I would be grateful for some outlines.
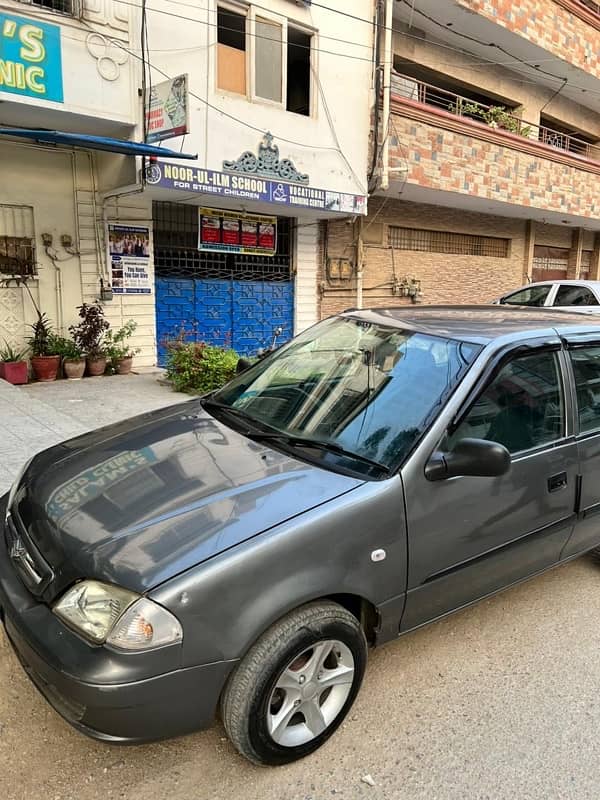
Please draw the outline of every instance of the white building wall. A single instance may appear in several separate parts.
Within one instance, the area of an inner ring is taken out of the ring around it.
[[[305,7],[293,0],[263,0],[250,12],[276,22],[287,21],[314,32],[313,114],[309,117],[290,112],[268,101],[229,93],[217,88],[217,0],[199,0],[195,4],[175,5],[167,0],[149,0],[147,7],[150,59],[153,66],[152,79],[156,83],[185,72],[189,75],[190,99],[190,133],[183,144],[188,152],[198,152],[200,165],[220,171],[224,159],[234,159],[247,149],[255,153],[263,132],[271,131],[283,157],[291,158],[299,171],[309,174],[311,186],[358,194],[366,194],[366,180],[372,69],[372,26],[368,23],[373,13],[373,0],[355,0],[350,4],[341,0],[328,0],[327,4]],[[253,35],[249,39],[248,66],[251,71]],[[178,139],[169,143],[178,150]]]
[[[297,223],[296,241],[295,312],[294,324],[296,334],[316,323],[318,319],[317,276],[319,256],[319,224],[309,217],[299,217]]]

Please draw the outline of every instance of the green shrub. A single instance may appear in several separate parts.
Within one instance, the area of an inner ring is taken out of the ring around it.
[[[49,338],[49,348],[54,355],[59,355],[61,359],[65,358],[71,360],[79,360],[83,358],[83,352],[72,339],[52,333]]]
[[[207,344],[203,342],[185,342],[179,339],[167,343],[167,376],[172,383],[175,390],[195,394],[201,394],[218,389],[234,377],[239,356],[235,351]]]

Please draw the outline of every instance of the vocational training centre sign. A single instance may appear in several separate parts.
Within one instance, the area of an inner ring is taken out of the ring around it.
[[[365,196],[342,193],[302,185],[271,180],[246,174],[233,174],[205,169],[166,163],[153,163],[146,169],[146,180],[148,184],[157,187],[195,193],[202,195],[206,194],[243,200],[250,200],[284,206],[326,211],[335,213],[367,215],[367,200]]]

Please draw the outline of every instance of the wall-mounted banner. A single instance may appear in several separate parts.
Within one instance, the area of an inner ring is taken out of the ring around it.
[[[112,289],[114,294],[150,294],[152,290],[149,267],[150,243],[150,229],[146,226],[132,226],[109,224],[107,233],[108,251],[108,257],[110,268]]]
[[[63,99],[62,67],[60,30],[59,26],[17,16],[0,13],[0,91],[61,103]]]
[[[277,217],[246,214],[206,208],[199,208],[199,236],[198,247],[200,251],[237,253],[252,255],[274,256],[277,248]]]
[[[189,112],[187,84],[188,80],[188,75],[181,75],[169,80],[152,86],[146,101],[147,144],[184,135],[189,132]]]
[[[247,175],[227,173],[166,163],[152,163],[146,170],[146,181],[149,185],[199,194],[208,194],[237,199],[270,203],[274,205],[317,210],[348,215],[367,215],[367,200],[365,196],[340,193],[301,185],[275,181]]]

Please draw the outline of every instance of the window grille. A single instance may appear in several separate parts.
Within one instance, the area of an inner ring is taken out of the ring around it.
[[[7,276],[34,276],[36,272],[35,241],[33,219],[33,208],[26,206],[0,205],[0,275]]]
[[[19,2],[41,8],[46,10],[71,16],[79,16],[81,6],[80,4],[82,0],[19,0]]]
[[[501,258],[508,258],[510,240],[502,238],[450,232],[389,226],[388,239],[389,246],[395,249],[460,255],[481,256]]]
[[[569,250],[565,248],[560,248],[541,245],[535,245],[532,263],[533,268],[546,271],[567,270],[569,262]]]
[[[198,207],[168,202],[153,202],[154,244],[154,259],[156,276],[166,278],[193,278],[261,281],[289,281],[291,277],[291,227],[289,218],[277,218],[277,249],[274,257],[198,251]]]

